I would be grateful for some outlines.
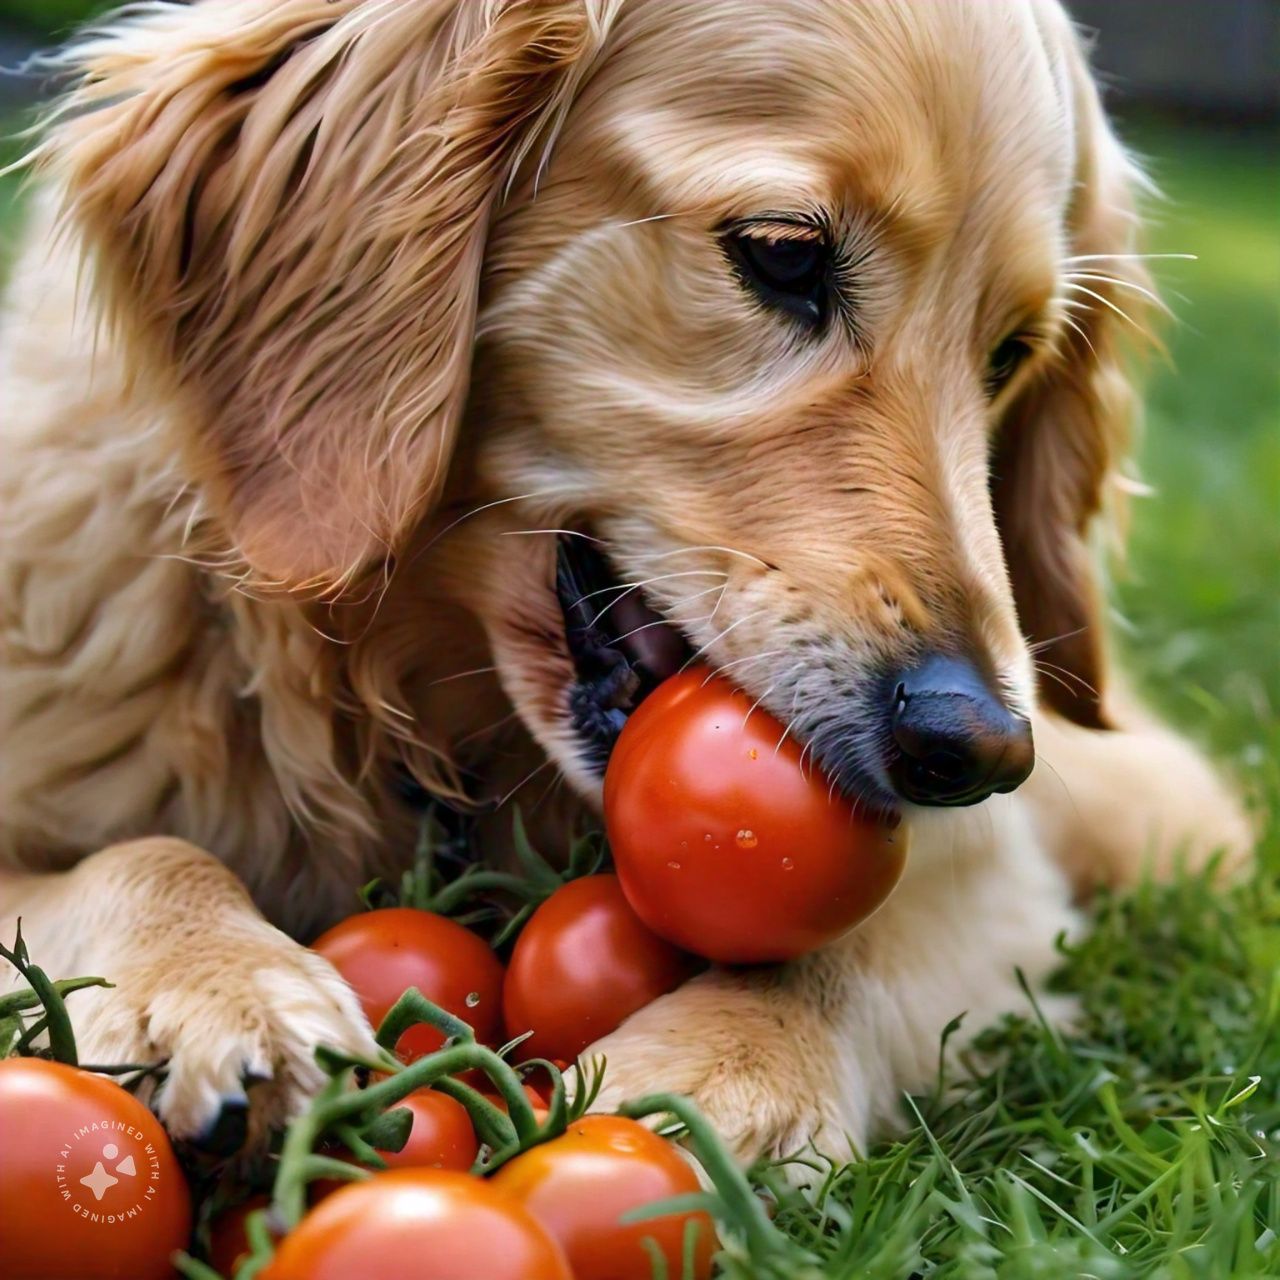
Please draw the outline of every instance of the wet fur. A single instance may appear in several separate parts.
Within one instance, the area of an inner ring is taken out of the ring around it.
[[[153,3],[76,44],[64,59],[77,80],[36,156],[44,185],[8,296],[0,361],[4,409],[0,509],[0,892],[51,972],[107,972],[117,990],[76,997],[91,1055],[173,1058],[160,1109],[177,1133],[199,1133],[246,1068],[275,1080],[253,1091],[260,1123],[287,1115],[314,1084],[307,1048],[318,1038],[357,1044],[367,1033],[332,973],[294,944],[351,908],[354,887],[405,859],[414,821],[394,788],[400,767],[451,802],[518,799],[553,842],[600,785],[566,723],[567,658],[552,580],[555,528],[589,529],[691,640],[832,763],[866,731],[868,672],[931,647],[964,647],[1034,721],[1042,765],[1021,792],[963,813],[911,812],[911,871],[888,907],[846,942],[780,971],[705,975],[641,1013],[608,1040],[611,1095],[673,1086],[694,1093],[747,1155],[819,1139],[836,1153],[892,1119],[897,1096],[932,1071],[941,1026],[965,1009],[972,1027],[1019,1002],[1013,967],[1042,976],[1077,892],[1222,847],[1244,860],[1251,835],[1235,801],[1196,752],[1133,705],[1107,671],[1092,544],[1102,516],[1115,525],[1133,400],[1121,310],[1143,323],[1132,166],[1107,127],[1074,33],[1053,3],[760,5],[652,0],[224,0],[187,7]],[[796,207],[822,211],[858,266],[854,322],[809,340],[746,296],[716,243],[725,220]],[[983,394],[983,360],[1010,325],[1035,314],[1045,327],[1040,353],[992,407]]]

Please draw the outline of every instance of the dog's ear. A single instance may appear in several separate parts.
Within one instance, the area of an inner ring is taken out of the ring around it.
[[[220,0],[191,6],[151,3],[82,43],[70,53],[80,81],[59,112],[42,155],[66,190],[67,212],[93,252],[97,284],[132,356],[151,378],[169,379],[196,462],[244,559],[263,583],[334,590],[371,559],[389,553],[441,488],[466,393],[479,277],[490,213],[523,156],[552,133],[603,40],[611,0]]]
[[[1105,677],[1104,603],[1091,531],[1101,513],[1116,514],[1123,486],[1117,469],[1125,454],[1137,405],[1125,357],[1133,336],[1140,337],[1151,285],[1134,250],[1138,228],[1134,198],[1142,177],[1109,128],[1086,64],[1072,37],[1070,54],[1077,135],[1077,168],[1066,261],[1062,269],[1067,335],[1052,367],[1019,396],[1003,419],[992,462],[992,492],[1022,630],[1036,650],[1042,702],[1085,727],[1107,728],[1103,697]]]

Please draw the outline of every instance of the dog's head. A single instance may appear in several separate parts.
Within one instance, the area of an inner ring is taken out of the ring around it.
[[[1036,695],[1083,724],[1102,726],[1100,630],[1086,534],[1105,497],[1130,406],[1117,337],[1146,288],[1132,256],[1131,167],[1107,127],[1072,29],[1053,0],[942,5],[895,0],[224,0],[152,9],[77,53],[88,73],[52,149],[132,349],[179,397],[194,462],[239,552],[265,584],[339,591],[383,563],[424,565],[484,622],[506,690],[536,737],[588,793],[623,718],[652,684],[694,654],[722,669],[790,726],[848,792],[874,805],[970,803],[1019,784],[1032,767],[1029,715]]]

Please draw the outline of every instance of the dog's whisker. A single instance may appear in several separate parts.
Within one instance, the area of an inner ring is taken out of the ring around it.
[[[455,740],[453,746],[459,747],[497,731],[506,725],[519,718],[519,711],[513,711],[500,719]]]
[[[1037,665],[1037,670],[1046,677],[1052,680],[1062,688],[1073,698],[1078,697],[1079,691],[1066,681],[1052,671],[1046,670],[1041,670]]]
[[[793,691],[792,704],[793,714],[785,726],[783,732],[774,748],[773,755],[777,756],[795,724],[803,712],[795,710],[799,692],[798,684]]]
[[[686,669],[710,648],[739,626],[759,616],[765,611],[762,609],[751,612],[733,622],[692,654],[681,667],[681,671]]]
[[[502,505],[548,497],[563,496],[562,491],[551,489],[520,494],[499,499],[483,504],[468,511],[458,517],[436,533],[413,557],[414,562],[431,549],[444,537],[454,529],[471,518]]]
[[[510,790],[495,804],[494,809],[499,810],[540,773],[546,768],[555,766],[555,761],[549,756]]]
[[[714,570],[699,570],[661,575],[638,582],[617,583],[586,593],[573,602],[576,605],[598,596],[612,592],[620,593],[616,600],[610,602],[610,606],[632,590],[671,578],[687,576],[707,576],[728,577],[723,572]],[[719,589],[714,586],[707,591]]]
[[[1082,677],[1066,668],[1038,659],[1034,664],[1036,669],[1046,675],[1053,671],[1059,672],[1062,676],[1075,682],[1096,698],[1100,696],[1096,688]]]
[[[740,557],[765,568],[770,568],[767,562],[755,555],[725,546],[708,544],[683,547],[660,553],[653,553],[646,558],[655,559],[662,559],[675,555],[706,551],[723,553]]]
[[[659,618],[640,625],[624,633],[616,638],[617,641],[624,640],[650,628],[671,625],[666,618]],[[692,623],[699,623],[707,621],[707,617],[688,620]]]
[[[529,813],[531,815],[537,812],[541,807],[565,782],[565,775],[558,770],[555,776],[534,803],[530,806]]]
[[[709,677],[721,674],[729,669],[739,665],[763,660],[767,658],[781,655],[787,651],[778,649],[750,655],[717,665]]]
[[[1084,633],[1090,629],[1086,626],[1082,626],[1040,641],[1030,644],[1027,649],[1033,655],[1042,652],[1049,647],[1063,640],[1071,638]]]
[[[1124,310],[1101,294],[1085,286],[1070,280],[1066,280],[1064,287],[1086,294],[1101,303],[1140,332],[1146,333],[1145,328]]]
[[[550,534],[577,537],[604,546],[604,540],[578,530],[563,528],[544,528],[539,529],[504,530],[499,532],[499,536],[505,537],[512,536],[521,536],[544,535]]]
[[[717,570],[694,570],[692,571],[682,571],[658,576],[630,584],[621,584],[623,588],[618,595],[604,606],[591,621],[591,625],[596,625],[604,615],[624,598],[646,586],[671,579],[692,576],[727,576]]]
[[[1060,772],[1047,757],[1038,752],[1036,758],[1038,763],[1043,763],[1055,777],[1065,796],[1075,812],[1077,819],[1083,822],[1083,817],[1073,794]]]
[[[707,620],[710,622],[714,620],[723,602],[730,583],[727,579],[719,588],[720,594],[713,609]]]
[[[1061,318],[1064,324],[1074,331],[1081,339],[1092,354],[1097,358],[1097,353],[1085,329],[1074,319],[1068,314],[1064,314]]]
[[[681,216],[689,216],[681,213],[663,213],[635,219],[620,223],[609,224],[609,230],[624,229],[639,225],[672,219]]]
[[[751,716],[764,700],[777,686],[777,681],[763,691],[753,702],[744,716],[742,724],[742,728],[744,731]]]
[[[429,682],[426,687],[431,688],[443,684],[478,675],[497,672],[497,668],[494,664],[451,674]]]
[[[1194,261],[1199,261],[1198,254],[1171,252],[1173,253],[1098,253],[1071,255],[1062,259],[1064,263],[1110,260],[1123,261],[1133,260],[1138,261],[1168,259]]]
[[[1145,297],[1166,314],[1172,315],[1171,309],[1155,292],[1135,282],[1106,274],[1094,272],[1072,272],[1066,277],[1069,281],[1086,280],[1111,284],[1117,287],[1128,289]]]

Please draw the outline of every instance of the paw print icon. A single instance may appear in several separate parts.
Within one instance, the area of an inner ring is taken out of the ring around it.
[[[107,1143],[102,1150],[102,1159],[98,1160],[92,1172],[79,1180],[81,1184],[87,1187],[94,1195],[96,1201],[101,1201],[108,1189],[119,1184],[121,1178],[113,1175],[117,1174],[127,1177],[137,1177],[136,1163],[133,1156],[129,1155],[114,1165],[114,1174],[108,1171],[102,1160],[116,1161],[120,1153],[116,1143]]]

